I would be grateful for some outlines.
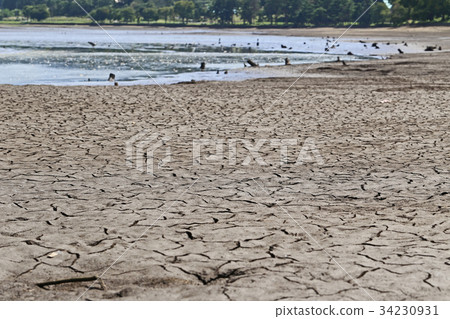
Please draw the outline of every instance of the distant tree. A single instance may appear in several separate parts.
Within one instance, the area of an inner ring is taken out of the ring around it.
[[[20,19],[18,18],[21,17],[22,13],[21,10],[17,9],[16,9],[14,10],[13,10],[12,14],[16,19],[16,20]]]
[[[148,8],[143,9],[142,14],[143,19],[149,23],[151,21],[157,21],[159,18],[158,10],[156,8],[152,7]]]
[[[308,1],[302,1],[300,8],[295,19],[295,24],[298,25],[304,25],[308,23],[311,23],[314,10],[314,7],[311,1],[307,0]]]
[[[174,13],[178,15],[182,20],[182,23],[187,23],[189,19],[193,17],[195,6],[193,2],[191,1],[187,1],[181,0],[183,1],[179,1],[175,2],[174,7]]]
[[[240,7],[240,14],[243,21],[248,23],[251,24],[253,23],[253,20],[256,16],[260,8],[259,5],[259,0],[241,0]]]
[[[117,3],[122,6],[125,7],[130,5],[133,1],[134,0],[117,0]]]
[[[311,22],[315,25],[318,26],[323,26],[329,24],[330,20],[326,9],[322,7],[318,7],[320,8],[317,8],[313,11],[312,16]]]
[[[354,11],[352,20],[355,20],[359,18],[358,22],[360,26],[366,26],[364,27],[370,26],[371,21],[370,16],[367,11],[364,15],[363,13],[370,8],[374,1],[372,0],[354,0],[355,5],[355,9]]]
[[[120,20],[121,18],[120,13],[120,9],[114,8],[111,9],[110,18],[110,22],[112,23]]]
[[[129,7],[124,7],[126,8],[119,9],[117,13],[118,15],[118,19],[123,21],[127,23],[135,20],[135,12],[133,8]]]
[[[431,21],[435,19],[440,17],[444,19],[448,13],[448,6],[450,5],[448,0],[418,0],[413,9],[412,13],[409,17],[416,20],[427,21]]]
[[[411,19],[412,17],[413,12],[414,8],[416,8],[419,3],[419,0],[399,0],[398,3],[407,9],[407,19]],[[430,0],[432,1],[434,0]]]
[[[113,6],[115,3],[115,1],[113,0],[91,0],[93,1],[93,5],[97,8],[109,6]]]
[[[5,9],[13,10],[19,7],[17,5],[17,0],[3,0],[2,4],[2,8]]]
[[[28,21],[31,17],[31,12],[33,8],[34,7],[29,5],[24,7],[23,7],[22,11],[23,15],[27,18]]]
[[[54,7],[50,10],[52,10],[51,12],[53,16],[68,16],[68,10],[69,4],[68,0],[61,0],[63,1],[58,1],[56,2]]]
[[[93,6],[92,0],[77,0],[78,4],[73,1],[69,0],[64,10],[65,10],[64,15],[67,16],[84,16],[87,14],[83,11],[85,10],[88,12],[92,11],[94,8],[94,4]],[[83,9],[80,8],[81,5]]]
[[[10,15],[10,10],[8,9],[3,9],[1,10],[0,8],[0,20],[2,20]]]
[[[50,15],[48,7],[44,4],[40,4],[42,5],[37,5],[32,7],[30,14],[30,18],[39,21],[43,20],[49,17]]]
[[[210,11],[208,10],[209,8],[210,3],[209,0],[202,0],[207,2],[194,1],[195,7],[194,12],[193,19],[197,21],[203,21],[201,22],[207,21],[208,18],[210,18]]]
[[[50,16],[54,16],[56,12],[55,13],[57,5],[57,4],[59,0],[46,0],[45,3],[47,6],[49,10]],[[26,0],[21,0],[24,1],[28,1]]]
[[[450,17],[450,0],[444,0],[443,7],[443,9],[441,13],[442,15],[442,19],[444,20],[448,20]]]
[[[295,21],[295,17],[297,16],[301,5],[301,1],[299,0],[279,0],[279,4],[281,13],[284,15],[285,24]]]
[[[144,3],[143,0],[136,0],[132,2],[130,6],[135,12],[135,17],[137,21],[137,24],[139,24],[142,17],[142,13],[144,9],[148,7],[148,4]],[[151,5],[153,4],[151,3],[150,3]]]
[[[383,2],[377,2],[371,9],[368,13],[370,16],[370,23],[376,24],[380,24],[384,23],[389,20],[390,13],[389,9],[385,3]]]
[[[174,8],[169,6],[165,6],[167,7],[162,7],[158,9],[158,15],[159,17],[163,17],[165,21],[166,24],[168,20],[173,17],[174,13]]]
[[[100,21],[104,21],[108,19],[111,20],[112,16],[111,15],[111,8],[109,7],[101,7],[99,8],[94,10],[90,12],[90,14],[95,20]]]
[[[330,21],[330,23],[334,25],[346,22],[350,22],[353,21],[353,16],[355,9],[355,5],[353,0],[330,0],[326,8]]]
[[[263,11],[266,16],[272,25],[275,17],[275,22],[277,22],[279,14],[280,14],[280,8],[278,4],[278,0],[266,0],[264,4],[264,8]]]
[[[395,25],[399,25],[408,20],[408,10],[398,2],[394,2],[391,8],[391,22]]]
[[[238,1],[236,0],[214,0],[212,7],[212,12],[214,17],[219,20],[221,24],[230,23],[234,22],[233,21],[233,17],[237,10],[238,6]]]

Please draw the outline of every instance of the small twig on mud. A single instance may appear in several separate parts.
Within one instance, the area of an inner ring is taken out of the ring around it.
[[[46,286],[62,284],[67,283],[79,282],[94,281],[98,281],[100,284],[103,290],[106,290],[106,286],[102,279],[102,278],[96,276],[92,276],[90,277],[85,277],[71,278],[53,281],[42,282],[36,284],[38,287],[43,288]]]

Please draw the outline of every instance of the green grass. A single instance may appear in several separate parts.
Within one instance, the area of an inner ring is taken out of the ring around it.
[[[24,22],[13,20],[2,20],[1,19],[0,24],[9,25],[18,25],[23,23]]]
[[[71,17],[57,16],[55,17],[51,17],[44,20],[40,21],[40,23],[57,24],[73,23],[78,24],[88,24],[92,22],[89,18],[79,17]]]

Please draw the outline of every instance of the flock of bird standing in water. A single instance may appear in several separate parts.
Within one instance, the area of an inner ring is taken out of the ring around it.
[[[340,46],[341,45],[337,44],[336,38],[330,38],[328,35],[326,39],[325,53]],[[244,63],[244,67],[259,67],[259,64],[248,58]],[[442,51],[442,47],[436,45],[434,46],[427,46],[424,51],[429,52],[436,50]],[[108,80],[110,82],[114,82],[114,86],[118,86],[118,83],[115,79],[116,77],[114,73],[110,73]],[[370,46],[376,49],[380,49],[379,42],[373,42]],[[201,72],[206,70],[206,62],[201,62],[200,68]],[[346,66],[348,64],[338,56],[335,62],[339,62]],[[291,65],[290,59],[286,57],[284,60],[285,65],[287,66]],[[281,44],[281,49],[291,50],[294,48]],[[360,44],[361,42],[365,48],[369,48],[368,47],[367,41],[359,40]],[[398,54],[404,54],[404,50],[397,48]],[[92,47],[96,47],[96,43],[90,41],[88,42]],[[259,47],[261,42],[257,38],[256,46]],[[408,46],[407,42],[402,41],[402,45],[406,47]],[[347,55],[354,55],[351,51],[347,51]],[[226,76],[229,72],[225,69],[224,73]],[[219,38],[218,44],[221,45],[221,38]],[[384,44],[388,46],[392,43],[388,42]],[[216,74],[220,74],[220,70],[216,70]],[[236,44],[232,44],[231,47],[236,47]],[[248,43],[249,47],[252,43]],[[304,41],[303,44],[307,44]],[[393,43],[396,45],[399,43]],[[193,79],[192,82],[196,82]],[[90,79],[87,80],[90,81]]]

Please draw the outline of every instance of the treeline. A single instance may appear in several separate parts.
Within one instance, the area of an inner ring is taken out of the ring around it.
[[[374,0],[183,0],[179,1],[173,0],[76,0],[94,18],[100,22],[119,23],[149,23],[161,21],[165,23],[192,23],[228,25],[237,23],[251,25],[265,25],[314,26],[332,26],[347,25],[355,20],[372,4]],[[383,25],[389,24],[398,25],[417,22],[449,21],[450,15],[450,0],[389,0],[389,7],[384,1],[380,0],[357,22],[360,26]],[[82,17],[87,15],[74,0],[0,0],[0,18],[13,16],[17,18],[23,17],[29,21],[34,20],[40,21],[52,16]]]

